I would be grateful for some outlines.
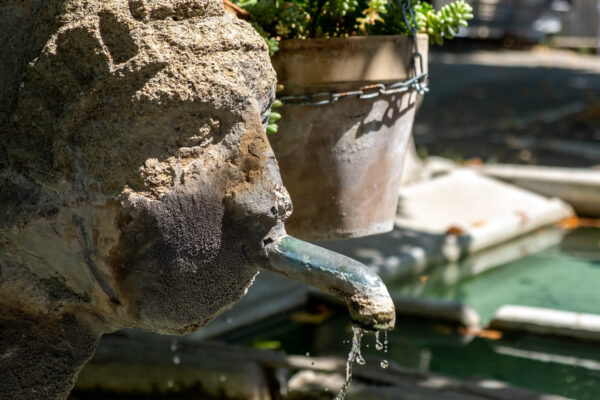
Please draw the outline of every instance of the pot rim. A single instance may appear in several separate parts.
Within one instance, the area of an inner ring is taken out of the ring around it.
[[[286,86],[281,95],[300,95],[328,91],[342,92],[356,90],[361,86],[377,83],[385,83],[404,81],[410,77],[410,68],[414,47],[412,36],[402,35],[382,35],[380,36],[355,36],[340,38],[289,39],[281,42],[279,51],[272,57],[273,66],[277,73],[279,82]],[[419,50],[424,60],[424,69],[427,70],[426,62],[428,51],[428,35],[421,34],[417,36]]]
[[[282,47],[286,50],[291,50],[309,47],[311,48],[318,47],[344,46],[350,44],[354,44],[361,45],[369,42],[373,42],[377,43],[395,41],[405,41],[412,40],[412,36],[399,34],[397,35],[381,35],[359,36],[337,37],[326,37],[299,39],[300,38],[288,39],[284,39],[279,42],[280,50],[281,51]],[[418,40],[421,41],[429,36],[425,33],[418,33],[417,36]]]

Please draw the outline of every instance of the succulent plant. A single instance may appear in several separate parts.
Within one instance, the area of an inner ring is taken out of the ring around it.
[[[249,12],[252,24],[265,39],[272,53],[277,50],[276,41],[283,39],[319,37],[341,37],[357,35],[398,34],[410,34],[415,26],[419,32],[429,34],[432,43],[442,44],[444,39],[451,39],[457,34],[460,26],[467,26],[467,21],[473,18],[471,6],[463,0],[457,0],[442,7],[436,12],[430,3],[418,0],[247,0],[239,0],[238,5]],[[402,8],[407,5],[413,13],[414,20],[409,19],[408,26]]]
[[[266,41],[271,56],[277,52],[279,40],[297,38],[304,39],[314,37],[344,37],[356,35],[409,35],[415,31],[428,34],[432,44],[442,44],[445,39],[452,39],[458,32],[460,26],[467,26],[467,21],[473,18],[472,7],[463,0],[457,0],[442,7],[437,12],[431,4],[420,0],[239,0],[237,4],[250,13],[250,22]],[[272,134],[278,131],[277,121],[282,117],[279,112],[272,110],[268,121],[267,132]],[[404,9],[410,10],[412,15],[405,15]],[[273,108],[279,107],[281,103],[274,103]]]

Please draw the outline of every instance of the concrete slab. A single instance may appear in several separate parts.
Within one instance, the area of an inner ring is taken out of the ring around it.
[[[391,288],[398,313],[451,320],[476,329],[482,321],[479,314],[467,303],[453,299],[440,300],[430,297],[425,299],[424,294],[436,287],[451,287],[461,281],[522,257],[560,243],[565,233],[564,229],[554,228],[539,230],[544,226],[550,225],[572,215],[571,207],[557,199],[550,199],[487,177],[467,169],[459,169],[440,176],[430,181],[419,183],[402,189],[397,222],[394,231],[386,234],[343,241],[319,243],[326,247],[356,259],[374,268],[387,282],[396,282]],[[536,235],[523,235],[534,230]],[[492,313],[488,314],[485,325]]]
[[[401,228],[432,234],[462,237],[467,252],[474,252],[533,230],[537,228],[557,222],[572,215],[573,211],[568,205],[557,199],[550,199],[482,175],[467,169],[460,169],[435,179],[408,187],[401,191],[396,225]]]
[[[471,331],[478,331],[481,327],[480,325],[481,319],[478,313],[471,307],[461,302],[435,299],[421,298],[393,294],[392,296],[397,313],[401,315],[410,315],[448,321],[452,322],[456,322],[466,327]]]
[[[600,217],[600,170],[575,168],[565,168],[538,166],[506,165],[499,164],[491,165],[473,166],[476,170],[488,176],[499,179],[546,196],[557,197],[570,204],[578,214],[595,217]]]
[[[512,330],[520,330],[540,334],[549,334],[570,337],[578,339],[600,341],[600,315],[557,310],[535,307],[531,307],[515,305],[505,305],[496,312],[490,325],[491,329]]]

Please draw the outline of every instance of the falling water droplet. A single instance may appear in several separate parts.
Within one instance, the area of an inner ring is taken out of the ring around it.
[[[359,352],[356,357],[356,362],[360,365],[365,365],[366,363],[366,362],[361,353]]]
[[[389,362],[386,360],[382,360],[380,363],[380,367],[384,369],[387,369],[389,365]]]
[[[388,338],[387,331],[384,331],[384,353],[387,353],[388,351]]]
[[[383,344],[380,340],[380,331],[376,331],[375,334],[375,347],[377,351],[381,351],[383,348]]]
[[[172,340],[170,347],[171,352],[173,352],[177,351],[178,346],[178,342],[176,338]]]
[[[220,378],[220,382],[225,382],[227,380],[227,376],[225,375],[221,375]]]
[[[310,352],[306,352],[305,355],[308,357],[310,357]]]
[[[173,380],[169,379],[167,382],[167,386],[170,388],[173,388],[174,384]]]
[[[344,383],[340,391],[335,398],[335,400],[343,400],[345,396],[352,377],[352,366],[357,357],[360,352],[361,342],[364,331],[360,328],[356,326],[352,326],[353,335],[352,340],[352,346],[350,351],[348,357],[346,364],[346,375]]]
[[[174,365],[179,365],[181,361],[179,356],[178,355],[174,355],[172,360]]]

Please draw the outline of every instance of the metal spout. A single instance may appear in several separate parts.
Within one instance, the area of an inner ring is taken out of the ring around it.
[[[387,330],[393,328],[395,323],[395,308],[385,285],[377,274],[361,263],[350,258],[287,235],[267,246],[267,250],[271,264],[265,268],[271,271],[302,282],[327,292],[345,301],[354,322],[365,328],[376,330]]]

